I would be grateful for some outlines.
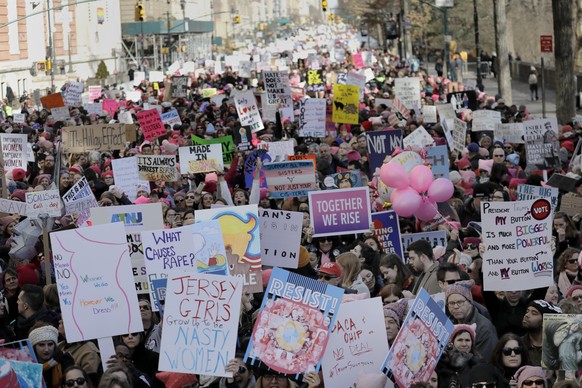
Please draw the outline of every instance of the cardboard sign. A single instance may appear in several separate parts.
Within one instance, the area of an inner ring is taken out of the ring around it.
[[[582,197],[575,195],[564,195],[561,199],[559,211],[567,214],[572,217],[578,214],[582,214]]]
[[[289,72],[269,71],[264,71],[262,73],[267,94],[267,103],[271,105],[281,104],[288,105],[292,104],[291,97],[291,89],[289,83]]]
[[[435,143],[434,139],[426,130],[423,126],[421,126],[404,138],[403,143],[404,147],[415,146],[421,147],[425,147],[431,145]]]
[[[386,254],[391,253],[397,254],[399,256],[404,259],[404,256],[401,243],[400,229],[397,214],[393,211],[385,211],[371,214],[372,221],[374,225],[374,234],[378,241],[379,241],[381,250]]]
[[[396,147],[403,148],[402,129],[397,129],[395,130],[387,130],[366,132],[367,143],[368,147],[369,170],[372,174],[376,169],[381,167],[386,157],[392,154]]]
[[[558,137],[558,127],[557,120],[555,117],[546,119],[532,120],[523,122],[524,127],[527,167],[535,169],[541,169],[558,167],[561,165],[558,152],[560,148]]]
[[[189,76],[172,76],[171,87],[172,98],[176,98],[187,97],[188,89],[188,84]]]
[[[321,99],[314,98],[310,99],[304,99],[300,100],[299,113],[299,136],[304,137],[325,137],[326,121],[326,99]]]
[[[359,379],[361,373],[375,373],[381,368],[383,359],[389,347],[386,332],[381,298],[358,300],[343,304],[338,314],[336,322],[332,330],[322,362],[324,374],[324,381],[327,386],[341,388],[351,388],[355,386]]]
[[[278,162],[266,164],[263,167],[265,174],[267,183],[271,198],[289,198],[302,196],[306,196],[309,191],[316,190],[316,182],[314,169],[311,161],[287,161],[285,162]]]
[[[430,164],[434,179],[443,178],[449,179],[449,158],[447,146],[443,145],[439,146],[424,147],[426,154],[426,159]]]
[[[543,316],[543,322],[544,344],[547,345],[542,347],[542,353],[541,366],[545,369],[551,370],[570,371],[574,372],[579,370],[578,362],[576,358],[576,353],[580,348],[578,340],[582,333],[579,323],[580,323],[581,314],[553,314],[545,313]]]
[[[65,106],[61,93],[54,93],[41,98],[41,102],[43,107],[48,110],[50,110],[54,108],[61,107]]]
[[[335,123],[358,124],[359,120],[359,89],[357,86],[333,84],[333,91],[334,99],[333,103],[332,120]]]
[[[21,216],[27,216],[27,205],[25,202],[8,200],[6,199],[0,198],[0,213],[17,214]]]
[[[126,194],[129,200],[134,201],[137,197],[137,186],[140,185],[146,187],[149,193],[150,186],[148,181],[140,179],[138,169],[136,157],[126,157],[119,159],[113,159],[111,164],[114,176],[115,185],[118,187],[121,192]]]
[[[207,145],[195,145],[179,148],[180,166],[180,173],[182,174],[221,171],[224,169],[222,153],[222,146],[219,144],[209,144]]]
[[[262,289],[261,266],[260,229],[260,223],[257,205],[245,205],[247,206],[224,207],[202,210],[195,210],[195,216],[196,222],[215,220],[219,221],[226,249],[230,252],[231,259],[230,274],[234,276],[244,277],[244,288],[250,292],[260,292]]]
[[[38,219],[41,215],[45,214],[51,217],[60,217],[62,214],[62,207],[59,190],[44,190],[46,191],[34,192],[27,192],[26,194],[27,216],[32,219]]]
[[[297,268],[299,257],[299,248],[301,240],[303,217],[303,213],[268,209],[259,209],[259,216],[261,228],[261,241],[262,261],[263,265],[285,268]]]
[[[550,245],[552,237],[553,219],[553,214],[550,201],[546,199],[537,199],[533,200],[510,202],[481,202],[482,228],[482,237],[485,250],[483,257],[484,291],[509,291],[528,290],[533,288],[549,286],[553,284],[553,256]]]
[[[536,186],[524,184],[519,184],[517,188],[516,196],[518,201],[522,201],[541,198],[545,198],[551,202],[552,208],[555,211],[557,208],[558,204],[559,188],[549,187]]]
[[[263,368],[268,367],[280,373],[295,375],[297,379],[308,370],[319,371],[330,333],[335,324],[344,290],[279,268],[274,268],[267,286],[252,335],[244,357],[245,362],[250,359],[250,363]]]
[[[239,92],[234,95],[235,104],[240,121],[242,126],[250,126],[252,132],[254,133],[264,129],[264,126],[260,114],[256,99],[251,89],[243,92]]]
[[[228,167],[232,163],[235,154],[235,150],[233,138],[231,135],[210,139],[201,138],[192,134],[192,144],[220,144],[222,148],[222,152],[224,165]]]
[[[69,81],[66,86],[65,96],[64,97],[64,101],[65,105],[70,106],[74,106],[78,104],[81,100],[81,96],[83,92],[84,88],[84,83],[80,82]]]
[[[525,143],[525,135],[523,123],[515,123],[501,124],[499,123],[495,125],[494,134],[494,138],[502,141],[511,143],[516,144],[521,144]]]
[[[457,117],[454,108],[452,104],[448,103],[444,104],[440,104],[436,105],[439,117],[441,121],[444,119],[448,120],[452,120]]]
[[[159,180],[167,182],[177,182],[180,178],[180,174],[177,168],[176,155],[136,155],[139,178],[146,181],[157,181]]]
[[[328,191],[313,191],[309,192],[309,203],[311,218],[311,226],[314,231],[314,237],[318,237],[369,232],[371,222],[369,192],[368,186],[361,188],[343,189]]]
[[[547,182],[547,185],[550,186],[559,188],[559,190],[566,193],[570,192],[575,194],[576,190],[575,184],[576,186],[577,179],[562,174],[554,173]]]
[[[403,258],[407,263],[408,259],[408,246],[412,243],[421,239],[423,239],[429,242],[433,248],[437,246],[447,247],[447,236],[445,230],[440,230],[438,231],[417,233],[407,234],[401,234],[401,241],[403,253],[404,254]]]
[[[127,243],[124,237],[125,231],[122,222],[85,228],[55,232],[50,235],[57,284],[63,321],[67,335],[67,339],[70,343],[143,331],[137,297],[132,281],[132,273]]]
[[[159,370],[163,371],[231,377],[232,373],[226,371],[226,364],[235,356],[242,292],[242,282],[240,278],[206,274],[188,273],[190,274],[172,274],[167,283],[163,330],[160,351]]]
[[[448,343],[454,327],[443,311],[424,289],[421,289],[403,323],[381,369],[383,373],[394,378],[398,387],[410,387],[413,383],[428,382],[440,358]]]
[[[128,248],[132,269],[134,288],[138,294],[147,294],[149,289],[147,274],[144,261],[144,252],[141,240],[141,231],[163,229],[163,220],[161,203],[154,203],[152,204],[100,207],[94,208],[90,210],[91,214],[90,222],[94,225],[99,225],[108,224],[120,221],[124,223],[125,231],[125,240]]]
[[[166,124],[173,128],[175,124],[182,125],[182,122],[176,109],[173,109],[169,111],[160,115],[161,121],[162,119],[163,124]]]
[[[415,107],[421,107],[420,88],[420,77],[407,77],[405,78],[394,78],[394,89],[395,97],[399,99],[408,109],[412,109]]]
[[[16,134],[0,133],[0,141],[2,148],[2,155],[4,163],[4,171],[9,172],[17,168],[27,170],[27,150],[26,146],[27,142],[27,134]]]
[[[492,110],[477,110],[472,113],[473,116],[471,132],[488,131],[494,131],[497,124],[501,124],[501,112]]]
[[[328,175],[324,178],[324,182],[323,182],[325,190],[332,189],[340,189],[356,187],[362,187],[361,173],[360,170],[351,170],[342,172]]]
[[[101,151],[123,150],[126,146],[126,142],[131,140],[128,136],[128,132],[135,131],[134,126],[127,126],[123,124],[97,124],[99,125],[79,126],[65,127],[62,131],[62,141],[63,151],[69,153],[79,153],[91,151]]]
[[[136,114],[139,125],[145,138],[149,141],[153,140],[158,137],[166,135],[166,130],[160,116],[159,112],[155,109],[141,111]]]

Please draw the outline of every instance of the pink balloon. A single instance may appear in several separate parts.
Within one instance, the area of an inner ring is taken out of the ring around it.
[[[394,163],[387,163],[382,166],[380,173],[380,178],[387,186],[399,189],[406,189],[409,185],[409,180],[407,171],[400,164]]]
[[[404,217],[408,217],[412,216],[416,212],[420,205],[422,201],[421,196],[413,189],[409,187],[406,189],[396,190],[397,193],[394,195],[392,203],[393,210],[400,216]]]
[[[427,198],[423,198],[421,203],[418,209],[415,214],[416,217],[422,221],[429,221],[433,219],[437,213],[437,206],[435,202]]]
[[[451,198],[454,192],[454,187],[451,181],[445,178],[439,178],[434,180],[428,189],[427,196],[432,200],[436,202],[444,202]]]
[[[418,165],[411,170],[410,175],[409,182],[411,187],[417,191],[418,193],[422,193],[426,192],[433,181],[433,175],[431,170],[429,167],[422,165]]]

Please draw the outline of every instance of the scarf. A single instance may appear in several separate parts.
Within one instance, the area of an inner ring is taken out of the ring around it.
[[[52,387],[61,387],[62,371],[62,367],[60,363],[53,359],[51,359],[43,364],[43,374],[51,369],[52,369],[51,374],[51,381],[50,383]]]
[[[563,271],[559,273],[558,282],[558,288],[562,295],[566,295],[567,292],[572,285],[572,281],[569,279],[567,271]]]

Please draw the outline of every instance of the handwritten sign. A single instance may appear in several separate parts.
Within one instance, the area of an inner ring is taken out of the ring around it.
[[[84,225],[86,221],[90,218],[90,209],[99,206],[97,201],[85,177],[83,177],[73,185],[65,194],[62,198],[65,205],[66,213],[75,216],[77,225]]]
[[[524,184],[519,184],[517,188],[516,196],[518,201],[530,200],[533,199],[544,198],[550,201],[554,212],[557,208],[558,204],[559,189],[554,187],[548,187],[536,186]]]
[[[159,180],[167,182],[174,182],[180,180],[180,175],[177,168],[176,155],[136,155],[139,178],[140,179],[148,181],[157,181]]]
[[[359,87],[350,85],[345,85],[333,84],[333,91],[334,99],[333,104],[332,121],[336,123],[358,124],[359,120],[358,112],[359,114]]]
[[[66,90],[64,100],[65,105],[69,106],[73,106],[77,104],[81,101],[81,96],[83,92],[84,88],[84,83],[80,82],[69,81],[66,86]]]
[[[421,107],[420,88],[420,77],[407,77],[405,78],[394,78],[394,89],[395,97],[399,99],[408,109],[412,109],[415,107]]]
[[[553,256],[550,245],[552,237],[553,217],[552,207],[548,199],[537,199],[532,200],[511,202],[482,202],[481,206],[483,243],[485,247],[483,258],[484,290],[491,291],[516,291],[553,285]]]
[[[168,278],[162,338],[160,352],[159,370],[163,371],[231,377],[232,373],[226,371],[227,362],[234,358],[236,345],[242,290],[242,282],[240,278],[216,275],[191,273],[189,274],[174,274]]]
[[[70,118],[70,114],[69,109],[68,107],[56,107],[51,109],[51,115],[53,120],[58,121],[62,121],[66,120]]]
[[[306,196],[309,191],[316,190],[316,184],[315,175],[312,162],[308,161],[290,161],[270,163],[263,166],[269,191],[272,198],[285,198],[302,196]]]
[[[495,139],[498,139],[504,142],[507,142],[515,144],[523,144],[525,141],[525,136],[524,127],[523,123],[510,123],[506,124],[495,124],[494,135]]]
[[[224,169],[222,153],[222,146],[219,144],[209,144],[207,145],[195,145],[179,148],[180,166],[180,170],[181,174],[196,173],[216,171],[221,171]]]
[[[149,110],[141,111],[136,114],[137,118],[140,128],[143,133],[145,138],[150,141],[160,136],[164,136],[166,132],[165,128],[160,116],[159,112],[155,109],[151,109]]]
[[[326,351],[322,360],[324,375],[324,381],[326,385],[341,388],[350,388],[355,387],[361,372],[373,373],[381,369],[383,359],[389,347],[387,339],[381,298],[364,299],[343,304],[338,314],[336,322],[329,337]]]
[[[235,104],[240,121],[242,126],[250,126],[252,132],[254,133],[264,129],[264,126],[260,114],[256,99],[251,89],[246,91],[237,93],[234,96]]]
[[[111,163],[114,175],[115,185],[119,188],[121,192],[125,193],[130,200],[133,201],[137,198],[137,185],[144,185],[149,190],[150,185],[148,181],[140,179],[138,169],[136,157],[124,157],[126,158],[113,159]]]
[[[401,242],[400,229],[397,214],[393,211],[386,211],[374,213],[371,216],[374,227],[374,234],[378,241],[379,241],[381,250],[385,253],[394,253],[403,258],[404,258]]]
[[[341,189],[329,191],[313,191],[309,192],[309,203],[311,218],[311,225],[314,231],[314,237],[360,233],[369,232],[371,223],[369,193],[368,187],[361,188]]]
[[[26,192],[27,216],[33,219],[38,219],[40,215],[45,214],[51,217],[60,217],[62,214],[61,210],[62,208],[59,190],[44,190],[46,191],[34,192]]]
[[[467,123],[457,118],[455,118],[453,123],[452,134],[453,141],[452,148],[460,153],[465,148],[466,142],[466,137],[467,139],[466,133]]]
[[[230,166],[234,158],[235,152],[233,137],[232,135],[224,136],[216,138],[207,139],[192,135],[192,144],[200,144],[204,145],[209,144],[220,144],[222,148],[222,152],[223,160],[225,166]],[[249,141],[252,138],[248,137]]]
[[[494,131],[497,124],[501,124],[501,112],[492,110],[477,110],[473,112],[473,118],[471,132],[487,131]]]
[[[103,115],[102,103],[85,103],[87,104],[83,104],[83,107],[88,113],[90,115],[92,114],[96,116],[100,116]]]
[[[71,153],[78,153],[92,151],[102,151],[123,150],[130,139],[127,133],[136,129],[132,126],[121,124],[100,124],[98,125],[64,127],[62,131],[62,143],[64,152]]]
[[[301,374],[309,370],[319,371],[322,358],[327,347],[330,331],[334,326],[344,290],[279,268],[274,268],[265,292],[259,313],[245,356],[245,362],[251,358],[251,364],[259,366],[263,364],[280,373],[296,375],[299,380]]]
[[[287,160],[291,161],[304,160],[312,160],[313,162],[314,167],[314,171],[316,171],[316,155],[312,154],[304,154],[302,155],[289,155],[287,156]]]
[[[560,207],[559,211],[567,214],[572,217],[578,214],[582,214],[582,197],[574,195],[563,195],[561,200]],[[1,207],[1,202],[0,205]]]
[[[300,100],[299,113],[299,127],[300,125],[299,135],[303,137],[325,137],[326,119],[326,100],[324,99],[310,98],[312,99],[304,99]]]
[[[268,154],[272,162],[277,162],[286,161],[287,157],[294,154],[294,144],[293,140],[286,140],[288,141],[266,142],[261,142],[257,145],[257,149],[261,150],[263,149],[267,150],[267,154]]]
[[[424,121],[424,123],[429,124],[433,124],[438,122],[437,117],[437,111],[436,106],[432,105],[426,105],[422,106],[422,114]]]
[[[196,268],[199,273],[203,273],[219,275],[228,275],[230,263],[228,261],[228,255],[226,254],[224,240],[219,220],[209,220],[190,225],[190,229],[194,244],[194,249],[192,250],[193,258]]]
[[[421,289],[412,306],[387,356],[381,369],[383,373],[394,377],[399,387],[410,387],[413,383],[429,381],[432,374],[440,358],[448,343],[454,327],[443,311],[424,289]]]
[[[26,115],[21,113],[13,113],[13,122],[16,124],[24,124],[26,119]]]
[[[434,138],[429,134],[422,125],[415,130],[407,136],[403,140],[404,147],[412,146],[425,147],[434,144],[435,142]]]
[[[292,104],[291,95],[291,89],[289,83],[289,73],[286,71],[262,71],[265,87],[267,94],[267,103],[271,105],[281,104],[288,105]]]
[[[161,119],[164,124],[169,125],[173,128],[174,124],[182,125],[182,122],[176,109],[173,109],[169,111],[160,115]]]
[[[27,205],[25,202],[8,200],[6,199],[0,198],[0,212],[3,213],[14,214],[18,214],[22,216],[27,216]]]
[[[285,268],[297,268],[298,264],[303,218],[303,213],[269,209],[259,209],[259,216],[261,228],[261,233],[260,237],[261,241],[262,259],[263,265],[280,267]]]
[[[96,100],[101,98],[101,93],[102,89],[101,86],[90,86],[88,87],[89,95],[89,102],[91,103],[95,101]]]
[[[2,148],[2,154],[4,162],[4,170],[9,172],[17,168],[27,170],[27,150],[26,146],[27,142],[27,134],[16,134],[0,133],[0,140]]]

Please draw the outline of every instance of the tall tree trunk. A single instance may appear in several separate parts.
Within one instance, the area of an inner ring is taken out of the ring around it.
[[[408,24],[403,27],[404,50],[404,54],[403,58],[412,59],[413,54],[412,49],[412,45],[411,28]],[[405,20],[407,24],[410,23],[409,14],[409,0],[401,0],[402,13]]]
[[[494,0],[495,32],[496,30],[496,44],[498,68],[498,87],[499,93],[505,100],[510,107],[512,104],[512,90],[509,59],[508,40],[506,25],[506,0]]]
[[[575,9],[573,0],[552,0],[553,22],[554,38],[556,90],[556,111],[558,122],[564,124],[570,121],[575,115],[575,98],[576,88],[574,74],[574,15]]]

